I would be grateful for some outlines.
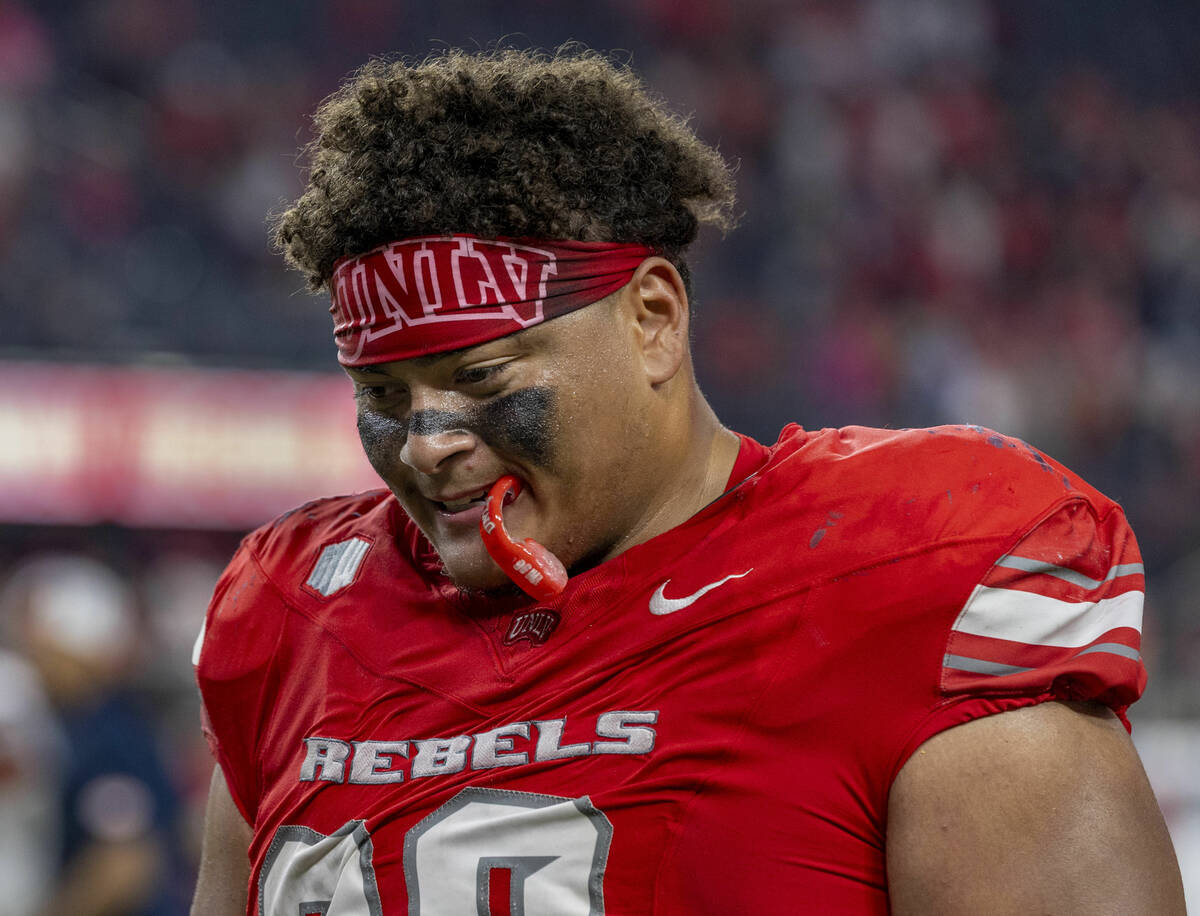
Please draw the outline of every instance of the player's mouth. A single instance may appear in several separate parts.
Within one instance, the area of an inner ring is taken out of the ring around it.
[[[463,524],[478,525],[493,482],[474,490],[460,492],[451,496],[444,496],[440,499],[431,497],[427,498],[435,509],[439,518],[443,523],[456,526]]]
[[[473,514],[473,518],[477,521],[486,499],[488,488],[484,487],[474,491],[444,499],[430,499],[432,504],[443,519],[449,522],[456,522],[469,514]]]

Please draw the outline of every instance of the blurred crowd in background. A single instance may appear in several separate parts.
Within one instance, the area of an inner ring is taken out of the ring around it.
[[[612,0],[583,4],[506,0],[476,3],[400,3],[383,0],[93,0],[0,1],[0,358],[128,365],[144,363],[331,371],[333,355],[325,304],[307,293],[270,248],[266,219],[301,190],[296,158],[312,107],[370,54],[420,55],[443,45],[556,47],[568,38],[617,52],[736,166],[742,225],[725,239],[704,236],[694,249],[697,363],[702,385],[727,425],[772,442],[780,426],[982,424],[1019,436],[1057,458],[1123,504],[1143,547],[1149,582],[1146,648],[1152,686],[1133,721],[1200,718],[1200,410],[1200,7],[1190,2],[1084,0]],[[209,770],[188,659],[213,582],[242,532],[24,524],[0,525],[4,655],[0,655],[0,826],[1,915],[184,912]],[[1200,813],[1168,810],[1178,845],[1200,835]],[[41,396],[55,398],[52,372]]]

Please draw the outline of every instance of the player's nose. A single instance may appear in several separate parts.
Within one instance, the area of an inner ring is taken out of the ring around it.
[[[406,440],[400,452],[400,461],[422,474],[431,475],[443,469],[445,464],[450,458],[473,450],[478,445],[478,438],[472,429],[469,414],[451,409],[435,400],[416,397],[413,403],[413,409],[409,416]]]
[[[410,431],[400,453],[400,458],[402,462],[422,474],[433,475],[443,468],[446,461],[452,456],[473,450],[475,443],[475,435],[466,429],[452,429],[425,434],[420,434]]]

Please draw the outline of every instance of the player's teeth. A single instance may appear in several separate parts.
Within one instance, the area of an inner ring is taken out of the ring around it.
[[[448,511],[453,512],[461,511],[482,502],[481,498],[463,499],[450,502],[441,503]]]

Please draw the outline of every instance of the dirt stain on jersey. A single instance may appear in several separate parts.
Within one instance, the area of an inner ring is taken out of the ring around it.
[[[809,543],[809,548],[814,549],[820,544],[828,530],[836,525],[838,520],[844,518],[844,513],[834,512],[829,512],[825,522],[814,531]]]

